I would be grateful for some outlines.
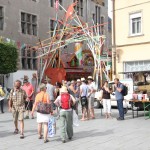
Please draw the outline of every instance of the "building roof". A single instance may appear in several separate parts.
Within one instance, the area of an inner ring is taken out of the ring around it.
[[[75,72],[79,73],[77,72],[82,73],[88,72],[86,73],[90,72],[94,71],[92,69],[94,68],[90,66],[86,66],[86,67],[81,65],[77,67],[73,67],[69,66],[69,62],[71,62],[71,60],[75,57],[76,57],[75,53],[65,53],[61,55],[61,61],[65,70],[67,71],[65,72],[70,72],[71,73]]]

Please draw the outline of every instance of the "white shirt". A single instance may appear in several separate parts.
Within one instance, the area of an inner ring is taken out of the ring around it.
[[[88,85],[89,89],[89,96],[91,97],[95,97],[95,92],[91,94],[90,93],[91,90],[96,90],[96,87],[95,82],[92,82]]]

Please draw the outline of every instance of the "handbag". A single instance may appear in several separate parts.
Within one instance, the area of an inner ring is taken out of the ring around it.
[[[37,106],[37,112],[41,113],[42,114],[49,114],[53,111],[50,110],[52,109],[51,104],[45,103],[43,103],[43,99],[44,95],[43,93],[42,101],[39,102]]]
[[[84,97],[81,97],[81,104],[82,106],[86,106],[88,103],[87,97],[86,96],[82,96]]]

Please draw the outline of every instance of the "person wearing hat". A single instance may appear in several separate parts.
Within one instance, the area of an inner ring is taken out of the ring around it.
[[[44,143],[46,143],[50,141],[47,139],[48,131],[48,123],[50,116],[50,114],[44,114],[37,112],[37,117],[38,129],[38,133],[39,137],[37,138],[41,139],[43,138],[42,131],[42,126],[44,123]],[[42,82],[39,86],[40,92],[36,95],[35,100],[35,104],[34,102],[33,108],[31,114],[32,115],[33,115],[36,107],[37,107],[38,103],[42,101],[44,103],[48,103],[48,104],[52,103],[50,101],[49,95],[46,91],[46,85],[43,83]]]
[[[87,86],[85,78],[81,78],[80,94],[81,98],[82,113],[82,115],[81,121],[89,120],[89,116],[88,105],[88,86]],[[84,100],[84,104],[82,103],[82,99],[85,98],[83,99],[87,101],[85,102]]]
[[[24,137],[24,115],[25,107],[25,103],[27,96],[25,91],[21,89],[21,84],[22,84],[20,80],[16,80],[14,84],[14,88],[10,91],[9,100],[9,111],[11,111],[13,116],[15,128],[14,134],[18,134],[19,133],[18,124],[18,120],[20,124],[20,138],[23,139]]]
[[[73,136],[73,115],[72,106],[75,105],[76,101],[74,97],[68,93],[67,87],[66,86],[62,86],[62,88],[60,90],[60,96],[58,96],[54,103],[60,108],[60,122],[61,138],[63,143],[67,142],[66,141],[66,133],[67,131],[68,139],[71,140]]]
[[[93,81],[94,81],[92,77],[93,76],[88,76],[88,80],[89,94],[88,92],[89,101],[88,105],[90,116],[91,114],[91,119],[95,119],[94,108],[94,102],[96,89],[95,84]]]
[[[29,79],[24,79],[23,84],[23,86],[21,88],[26,92],[27,96],[27,98],[25,104],[26,114],[25,119],[29,119],[29,111],[32,111],[33,103],[33,99],[34,89],[32,85],[28,80]],[[34,119],[34,116],[31,116],[32,119]]]

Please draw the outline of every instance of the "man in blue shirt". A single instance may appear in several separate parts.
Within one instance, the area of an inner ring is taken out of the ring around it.
[[[124,97],[122,93],[121,93],[123,89],[123,84],[119,82],[119,79],[117,78],[114,79],[115,87],[115,94],[117,102],[117,106],[119,111],[119,118],[118,116],[117,120],[124,120],[124,114],[123,103]]]

